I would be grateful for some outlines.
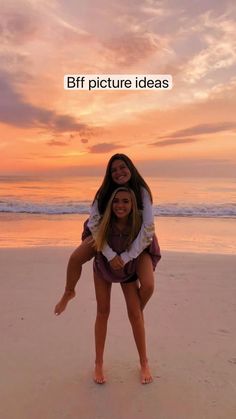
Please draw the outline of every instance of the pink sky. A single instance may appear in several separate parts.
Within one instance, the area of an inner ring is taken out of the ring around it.
[[[1,174],[39,173],[90,174],[100,165],[104,166],[109,157],[118,151],[127,154],[149,175],[178,176],[235,176],[236,150],[235,138],[236,126],[236,7],[234,1],[202,0],[197,2],[166,0],[119,1],[63,0],[15,0],[7,2],[0,0],[1,13],[0,20],[0,126]],[[102,91],[63,91],[63,75],[69,74],[172,74],[174,86],[171,91]]]

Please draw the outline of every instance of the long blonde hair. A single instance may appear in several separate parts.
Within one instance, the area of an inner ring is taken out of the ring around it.
[[[142,218],[139,210],[138,210],[136,198],[134,193],[132,189],[125,187],[118,187],[112,194],[109,200],[101,222],[98,229],[95,240],[95,246],[97,251],[101,251],[104,245],[108,238],[110,228],[112,219],[114,216],[112,209],[112,204],[114,199],[116,195],[119,191],[125,191],[129,193],[131,197],[132,208],[129,217],[130,232],[127,241],[127,248],[129,248],[131,244],[138,234],[141,227],[142,222]]]

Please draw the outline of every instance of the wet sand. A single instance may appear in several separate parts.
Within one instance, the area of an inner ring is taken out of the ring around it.
[[[67,419],[71,418],[98,419],[148,418],[153,419],[234,419],[236,409],[235,395],[236,385],[236,334],[235,330],[236,288],[235,278],[236,266],[235,256],[229,255],[165,252],[156,272],[156,287],[155,292],[145,312],[145,318],[149,359],[155,382],[145,386],[139,383],[138,358],[126,312],[120,286],[115,284],[112,291],[112,304],[105,357],[106,384],[102,386],[96,385],[92,379],[94,359],[94,342],[93,329],[96,307],[93,285],[92,261],[86,265],[77,288],[76,298],[70,303],[65,313],[58,317],[52,311],[62,292],[67,260],[72,248],[66,247],[37,247],[39,248],[1,249],[0,255],[1,271],[1,310],[0,323],[2,334],[1,350],[0,415],[5,419],[42,419]]]

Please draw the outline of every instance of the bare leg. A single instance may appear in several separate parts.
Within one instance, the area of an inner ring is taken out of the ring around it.
[[[142,252],[138,258],[138,261],[137,272],[140,283],[139,294],[140,298],[141,308],[143,310],[145,306],[151,297],[153,293],[154,289],[154,277],[152,261],[150,256],[146,251]]]
[[[70,256],[67,268],[67,274],[65,291],[62,297],[55,307],[54,312],[57,315],[61,314],[65,309],[69,300],[75,297],[75,287],[80,277],[82,269],[82,265],[88,261],[93,257],[94,257],[96,252],[93,246],[93,240],[91,235],[85,239],[81,244]]]
[[[105,379],[103,369],[103,357],[105,345],[106,336],[107,332],[107,326],[110,310],[110,304],[111,286],[112,284],[99,277],[94,274],[94,278],[95,290],[97,305],[97,314],[95,324],[95,348],[96,354],[94,376],[94,381],[99,384],[104,384],[106,380]]]
[[[136,345],[139,354],[141,370],[141,384],[150,384],[153,380],[149,368],[147,355],[146,350],[145,331],[144,324],[143,313],[140,306],[140,300],[136,282],[130,282],[132,283],[121,284],[123,292],[125,297],[129,319],[131,324]]]

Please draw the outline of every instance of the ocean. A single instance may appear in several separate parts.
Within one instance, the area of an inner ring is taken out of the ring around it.
[[[102,180],[95,177],[91,177],[48,179],[24,177],[0,177],[0,213],[56,214],[89,214],[90,204]],[[236,218],[236,180],[200,179],[172,179],[146,178],[147,182],[152,190],[154,203],[154,215],[165,217],[199,217]]]
[[[0,247],[49,246],[59,246],[63,245],[76,246],[79,242],[83,222],[87,218],[92,200],[103,178],[98,177],[84,177],[50,178],[1,176],[0,181],[0,221],[1,225],[0,242]],[[177,251],[185,251],[229,253],[236,253],[236,179],[176,178],[145,178],[153,193],[153,206],[158,237],[162,248]]]

